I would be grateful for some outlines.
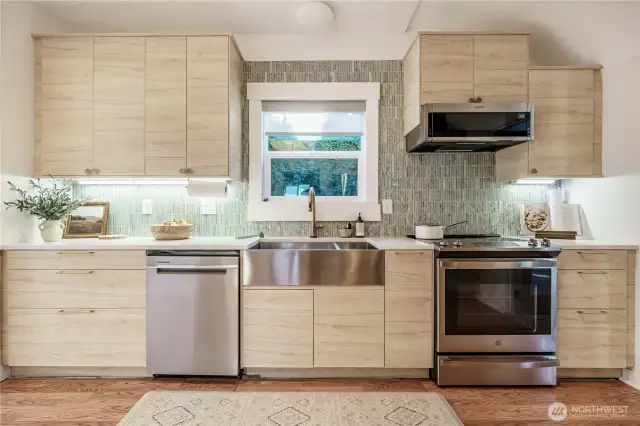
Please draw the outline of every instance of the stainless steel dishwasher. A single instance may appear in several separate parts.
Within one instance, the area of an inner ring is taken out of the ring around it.
[[[232,251],[181,251],[147,251],[147,370],[150,374],[158,375],[238,376],[239,369],[239,253]]]

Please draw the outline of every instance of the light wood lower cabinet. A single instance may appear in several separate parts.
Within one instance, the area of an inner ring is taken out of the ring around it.
[[[625,270],[606,271],[602,270],[559,270],[558,275],[559,284],[558,293],[558,309],[627,309],[627,278]]]
[[[384,367],[384,289],[338,289],[314,290],[314,367]]]
[[[7,269],[40,270],[140,270],[145,269],[145,252],[141,250],[98,250],[94,251],[70,250],[63,250],[59,251],[7,251]]]
[[[314,290],[243,290],[242,363],[243,367],[306,368],[313,368],[313,328]]]
[[[627,315],[626,310],[613,310],[589,309],[577,310],[559,309],[558,314],[557,354],[562,368],[625,368],[627,360]]]
[[[432,290],[404,290],[400,291],[388,290],[385,294],[385,368],[433,368],[434,331]]]
[[[11,366],[126,367],[142,367],[146,365],[146,318],[145,309],[9,309],[8,314],[8,361]]]

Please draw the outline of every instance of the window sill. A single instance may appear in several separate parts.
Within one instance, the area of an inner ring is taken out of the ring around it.
[[[306,221],[310,220],[310,213],[308,210],[308,202],[306,198],[293,200],[261,201],[258,203],[249,202],[248,211],[248,221]],[[381,212],[379,203],[375,202],[331,201],[316,201],[316,219],[319,221],[355,221],[360,213],[365,221],[381,221]]]

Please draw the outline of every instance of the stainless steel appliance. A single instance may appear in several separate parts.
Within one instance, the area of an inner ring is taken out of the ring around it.
[[[559,364],[556,356],[557,260],[560,249],[506,238],[458,239],[436,241],[436,281],[437,285],[436,322],[436,376],[438,385],[556,385],[556,368]]]
[[[534,139],[534,104],[520,103],[490,104],[477,103],[459,104],[425,104],[421,106],[420,119],[420,124],[405,136],[406,148],[407,152],[417,153],[428,152],[470,152],[495,151]]]
[[[232,251],[151,251],[147,253],[147,370],[150,374],[159,375],[237,376],[239,372],[240,323],[239,318],[240,307],[239,296],[239,253]]]

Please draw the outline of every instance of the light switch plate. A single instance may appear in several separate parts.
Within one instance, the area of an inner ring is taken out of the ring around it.
[[[149,215],[153,214],[153,200],[151,199],[143,199],[142,204],[142,214],[145,215]]]
[[[383,199],[382,202],[382,213],[385,214],[392,214],[393,212],[392,200],[390,199]]]
[[[201,200],[201,213],[204,215],[212,215],[216,214],[216,206],[215,199],[208,199],[204,198],[202,199]]]

